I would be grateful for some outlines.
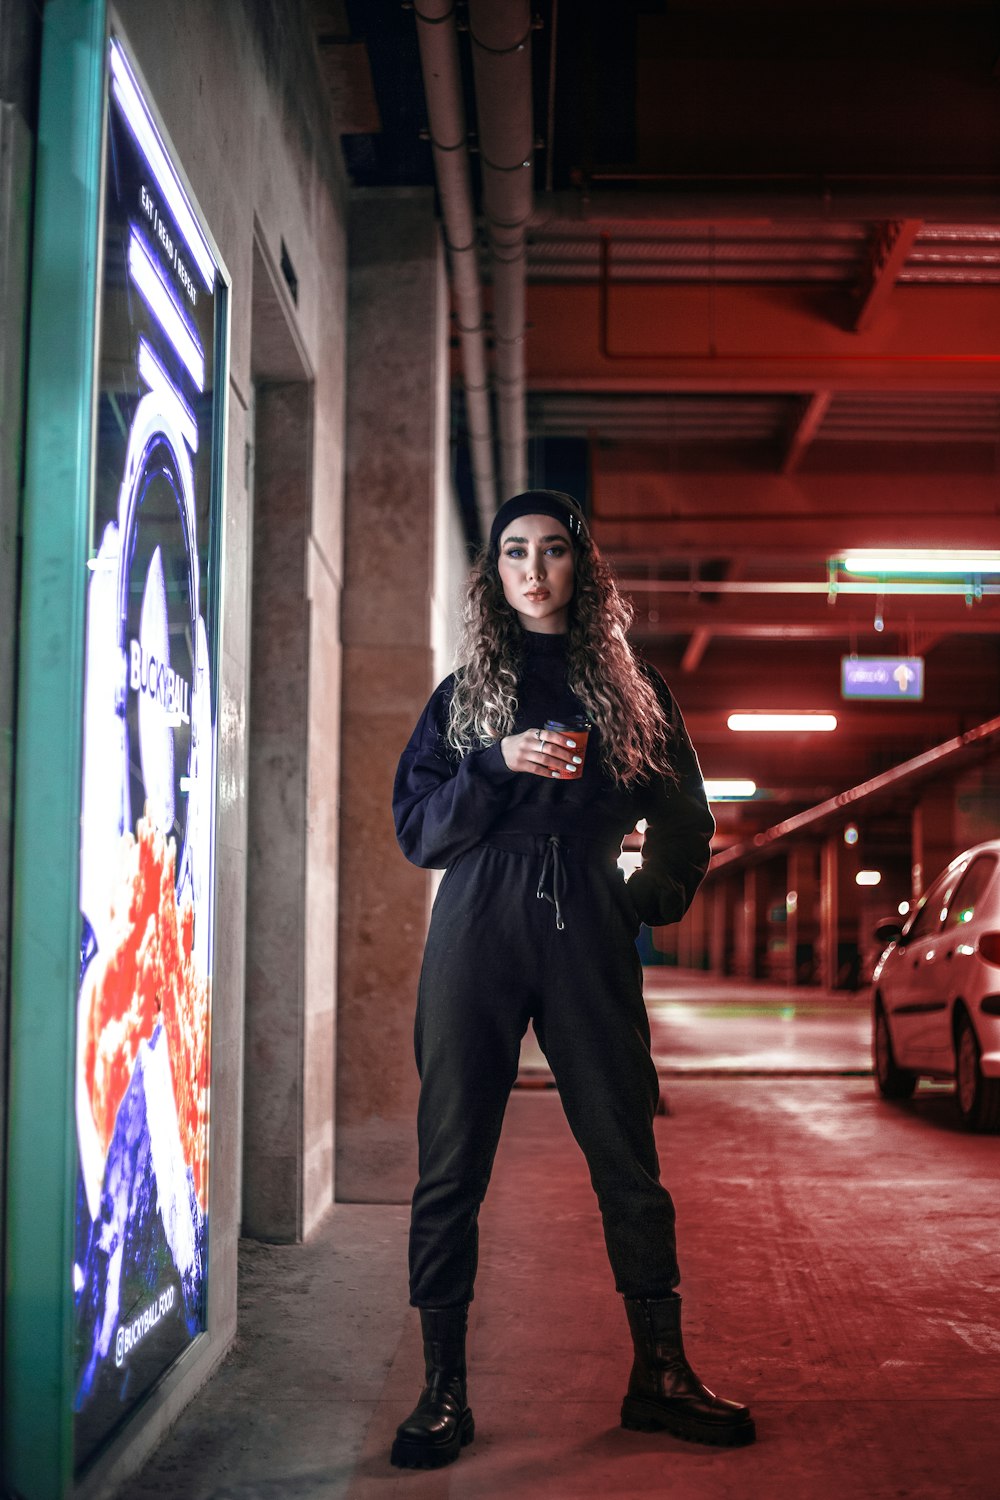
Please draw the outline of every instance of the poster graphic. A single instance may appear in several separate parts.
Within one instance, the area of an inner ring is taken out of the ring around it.
[[[75,1457],[81,1466],[206,1325],[216,712],[213,680],[217,649],[218,408],[227,376],[218,359],[226,289],[211,249],[118,39],[109,42],[109,92],[103,232],[104,267],[99,328],[96,463],[87,595],[80,869],[82,940],[77,1016],[75,1106],[79,1165],[73,1279],[75,1315]]]

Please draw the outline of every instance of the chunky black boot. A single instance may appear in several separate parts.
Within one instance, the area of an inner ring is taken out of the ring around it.
[[[425,1365],[426,1383],[415,1409],[399,1427],[391,1451],[391,1462],[398,1467],[420,1469],[438,1468],[451,1463],[458,1457],[462,1447],[472,1442],[474,1437],[474,1420],[466,1401],[466,1374],[465,1341],[468,1307],[460,1306],[442,1309],[420,1309]]]
[[[676,1295],[653,1300],[624,1299],[634,1345],[635,1356],[628,1391],[622,1406],[621,1426],[638,1431],[665,1430],[682,1439],[718,1446],[743,1446],[755,1441],[755,1426],[747,1407],[715,1396],[698,1378],[685,1358],[681,1330],[681,1297]]]

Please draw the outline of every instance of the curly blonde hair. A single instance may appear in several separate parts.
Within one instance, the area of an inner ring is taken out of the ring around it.
[[[673,731],[653,682],[639,663],[626,637],[634,612],[620,594],[610,571],[585,527],[573,541],[575,587],[569,610],[567,665],[568,684],[600,732],[602,763],[614,780],[628,787],[654,774],[674,776],[668,748]],[[461,757],[513,732],[518,702],[518,687],[524,652],[524,631],[505,595],[495,557],[487,546],[479,554],[470,573],[463,609],[463,625],[446,739]]]

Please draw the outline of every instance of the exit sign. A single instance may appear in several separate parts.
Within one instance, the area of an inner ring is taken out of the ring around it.
[[[841,695],[845,699],[922,700],[924,689],[924,658],[889,658],[866,656],[843,656],[842,661]]]

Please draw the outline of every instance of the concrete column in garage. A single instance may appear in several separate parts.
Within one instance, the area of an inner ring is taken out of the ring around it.
[[[923,787],[912,815],[912,898],[917,899],[959,850],[956,846],[956,790],[951,781],[938,781]]]
[[[695,963],[693,956],[694,950],[694,935],[692,921],[692,908],[677,926],[677,962],[679,967],[693,967]]]
[[[745,870],[743,878],[742,908],[737,910],[737,927],[734,960],[734,971],[737,975],[748,978],[759,977],[763,968],[763,956],[766,946],[767,902],[767,887],[765,873],[761,866],[750,866]]]
[[[706,926],[708,911],[708,904],[704,894],[699,894],[695,899],[682,925],[687,929],[687,956],[683,961],[690,967],[698,969],[707,967],[707,943]]]
[[[788,948],[790,960],[790,982],[797,984],[808,984],[816,982],[817,942],[819,931],[819,849],[813,844],[804,844],[791,848],[787,857],[787,890],[786,895]]]
[[[737,914],[736,909],[736,890],[734,881],[728,878],[714,879],[705,895],[711,902],[710,935],[710,968],[715,974],[722,975],[732,972]]]
[[[663,956],[663,961],[668,964],[676,964],[680,962],[680,930],[678,924],[659,926],[652,929],[652,944],[655,950]]]
[[[856,988],[859,960],[858,939],[860,906],[858,888],[855,878],[859,865],[856,845],[845,844],[842,829],[836,829],[825,838],[821,854],[819,976],[821,985],[827,988]]]
[[[390,797],[398,757],[435,683],[433,599],[440,490],[446,484],[447,294],[432,192],[421,188],[356,191],[351,204],[343,646],[343,700],[337,1095],[337,1196],[340,1201],[401,1202],[408,1200],[416,1177],[415,1112],[418,1084],[412,1049],[413,1013],[430,897],[430,877],[406,864],[395,841]]]

